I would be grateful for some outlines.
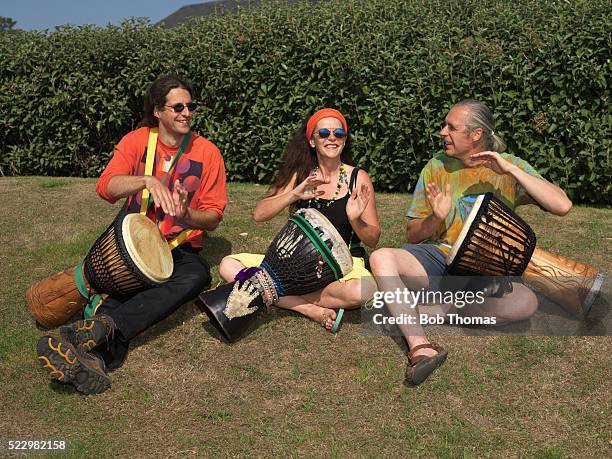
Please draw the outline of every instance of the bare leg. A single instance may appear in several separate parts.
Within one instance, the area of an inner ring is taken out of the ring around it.
[[[299,296],[290,296],[282,297],[274,306],[294,311],[302,314],[314,321],[322,324],[327,330],[331,329],[336,318],[336,313],[335,309],[344,308],[350,309],[359,307],[373,294],[375,289],[372,282],[366,281],[362,281],[358,279],[351,279],[345,282],[336,281],[330,284],[321,290]]]
[[[486,297],[483,303],[479,304],[475,302],[459,307],[449,304],[430,306],[423,307],[425,313],[429,315],[437,315],[444,316],[448,314],[457,314],[466,317],[496,317],[496,325],[504,325],[515,322],[529,319],[537,310],[538,306],[538,302],[537,297],[534,292],[524,285],[519,283],[513,283],[513,291],[500,298],[492,297]]]
[[[334,309],[344,308],[349,309],[359,308],[368,300],[373,296],[376,289],[375,283],[370,280],[351,279],[345,282],[334,281],[321,290],[304,295],[303,296],[311,301],[311,302],[323,307]]]
[[[319,306],[313,303],[303,296],[283,296],[274,306],[284,309],[293,311],[301,314],[320,324],[329,331],[331,329],[336,318],[336,310]]]
[[[402,280],[401,275],[414,283],[411,288],[427,287],[428,285],[416,285],[420,279],[424,284],[427,277],[426,272],[418,260],[410,253],[402,249],[381,248],[373,252],[370,258],[370,265],[378,283],[379,289],[384,292],[404,291],[406,286]],[[418,319],[418,305],[399,304],[395,302],[386,302],[390,313],[399,318],[403,314],[413,317],[411,324],[406,323],[398,325],[407,342],[409,349],[429,342]],[[436,350],[429,348],[421,348],[414,353],[413,357],[425,356],[429,357],[438,354]]]
[[[222,260],[219,266],[219,273],[222,278],[227,282],[231,282],[235,280],[235,277],[238,272],[245,267],[241,262],[236,259],[229,256],[225,256]]]

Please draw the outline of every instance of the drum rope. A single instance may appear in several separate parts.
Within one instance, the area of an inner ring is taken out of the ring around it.
[[[504,250],[503,238],[500,236],[495,236],[494,240],[498,247],[503,265],[504,273],[499,282],[499,287],[493,296],[500,297],[506,293],[510,293],[513,289],[511,281],[508,279],[511,273],[511,269],[514,265],[514,260],[517,258],[517,254],[513,246],[509,246],[507,253]]]

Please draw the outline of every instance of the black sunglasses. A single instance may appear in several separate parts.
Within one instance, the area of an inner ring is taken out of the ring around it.
[[[183,112],[184,109],[187,108],[189,112],[194,112],[197,108],[197,103],[193,102],[186,104],[181,103],[177,103],[173,105],[162,105],[165,107],[171,108],[175,113],[179,113]]]
[[[346,135],[346,131],[342,128],[338,128],[331,130],[327,128],[322,128],[317,131],[318,134],[320,138],[326,139],[327,138],[333,133],[334,137],[340,139],[344,138]]]

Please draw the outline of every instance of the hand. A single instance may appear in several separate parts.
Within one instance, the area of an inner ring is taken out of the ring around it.
[[[426,195],[435,217],[440,220],[444,220],[450,212],[451,206],[451,192],[449,183],[446,184],[444,193],[441,191],[436,183],[431,182],[426,185]]]
[[[470,157],[471,160],[476,161],[488,168],[492,170],[498,174],[508,174],[514,166],[513,164],[503,158],[498,152],[490,151],[483,151],[483,152],[472,154]]]
[[[172,194],[173,202],[175,210],[175,216],[180,219],[184,220],[188,214],[188,206],[187,202],[188,198],[188,194],[187,190],[183,187],[179,180],[175,180],[174,189]]]
[[[325,193],[321,190],[317,190],[317,187],[323,184],[329,183],[329,179],[323,178],[321,175],[320,171],[315,175],[311,175],[307,178],[295,188],[292,190],[293,194],[297,200],[310,200]]]
[[[360,191],[357,187],[353,188],[351,195],[346,205],[346,213],[349,221],[353,221],[359,218],[363,213],[367,207],[371,196],[370,188],[363,184],[362,183]]]
[[[162,184],[160,180],[153,176],[145,176],[145,188],[149,190],[149,192],[153,198],[155,206],[161,207],[164,213],[168,215],[174,216],[176,212],[173,196],[169,189],[164,185]]]

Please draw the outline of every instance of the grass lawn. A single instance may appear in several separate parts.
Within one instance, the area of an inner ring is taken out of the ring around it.
[[[612,457],[611,337],[496,337],[443,336],[436,339],[449,349],[449,360],[427,383],[415,389],[401,386],[405,364],[401,346],[393,338],[362,335],[359,312],[349,312],[339,333],[335,336],[303,317],[281,311],[262,316],[247,337],[231,345],[223,343],[194,304],[187,304],[175,314],[135,339],[125,366],[111,373],[112,389],[98,396],[83,396],[67,386],[49,382],[35,358],[35,342],[44,332],[36,328],[26,306],[25,291],[30,283],[77,264],[118,210],[96,196],[92,179],[27,177],[0,179],[3,200],[0,266],[0,439],[66,439],[70,456],[112,457],[260,456],[345,457]],[[540,247],[611,272],[612,213],[611,209],[577,206],[563,219],[529,206],[520,212],[536,231]],[[225,254],[242,251],[263,252],[286,218],[255,225],[250,212],[266,188],[248,184],[230,184],[226,219],[206,242],[205,256],[214,267],[215,282],[219,281],[216,266]],[[379,246],[399,246],[403,240],[407,195],[381,194],[377,197],[383,232]]]

